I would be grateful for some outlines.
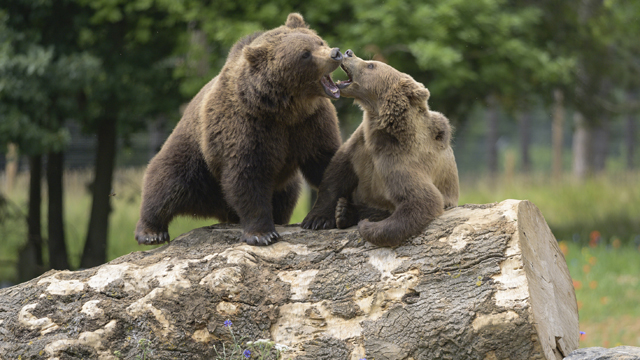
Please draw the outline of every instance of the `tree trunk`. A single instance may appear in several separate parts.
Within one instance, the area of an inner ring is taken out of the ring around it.
[[[490,96],[487,101],[486,120],[487,133],[486,136],[486,146],[487,166],[490,177],[495,177],[498,172],[498,151],[497,147],[498,137],[498,106],[496,96]]]
[[[591,172],[591,133],[582,114],[578,112],[574,112],[574,122],[575,128],[573,136],[573,173],[575,178],[579,180],[584,180]]]
[[[148,132],[149,136],[149,140],[148,159],[151,160],[160,150],[164,142],[168,138],[165,129],[167,120],[165,116],[161,115],[153,121],[148,122],[147,127]]]
[[[110,201],[110,196],[112,188],[112,180],[115,161],[116,149],[116,119],[111,120],[102,120],[99,125],[97,131],[97,153],[95,171],[95,176],[92,188],[93,192],[92,205],[90,218],[87,236],[81,260],[81,267],[86,268],[96,266],[102,264],[106,261],[106,250],[108,234],[109,216],[111,210]]]
[[[18,268],[18,276],[21,281],[26,281],[41,274],[44,269],[42,253],[41,205],[41,201],[42,195],[41,191],[42,167],[42,157],[38,155],[29,156],[30,177],[27,222],[28,236],[26,245],[20,250]]]
[[[28,209],[28,242],[32,244],[36,253],[36,264],[41,267],[43,266],[42,251],[41,209],[42,195],[42,155],[29,156],[30,168],[30,173]]]
[[[5,190],[8,195],[13,192],[16,177],[18,168],[18,149],[16,144],[11,143],[7,145],[7,149],[5,169],[6,182],[5,183]]]
[[[531,138],[530,113],[525,110],[520,113],[518,118],[519,130],[521,159],[522,167],[522,171],[526,173],[530,172],[531,166],[530,153],[529,153]]]
[[[636,133],[636,115],[628,114],[626,120],[625,132],[626,156],[626,165],[628,170],[631,171],[635,169],[634,162],[635,149]]]
[[[148,340],[148,354],[155,359],[215,358],[214,346],[232,345],[230,330],[245,341],[267,338],[291,348],[284,357],[301,360],[324,359],[561,359],[578,347],[579,334],[576,298],[567,266],[555,239],[538,209],[528,201],[508,200],[498,204],[468,205],[451,209],[430,224],[422,234],[407,240],[398,248],[380,248],[363,241],[356,229],[311,231],[292,225],[277,228],[284,240],[267,247],[253,247],[239,242],[241,228],[223,224],[197,229],[160,248],[126,255],[105,265],[81,271],[52,271],[27,283],[0,291],[0,356],[29,358],[40,354],[48,358],[81,353],[84,358],[114,359],[116,350],[124,359],[140,355],[139,340]],[[226,319],[234,324],[229,328],[222,326]]]
[[[48,203],[48,242],[49,264],[50,268],[60,270],[69,268],[67,251],[66,247],[64,229],[63,183],[64,161],[63,152],[52,152],[48,154],[47,167]]]
[[[608,156],[609,138],[609,123],[605,120],[598,126],[593,130],[593,166],[594,172],[598,174],[604,172],[606,165],[606,161]]]
[[[554,104],[552,124],[553,171],[552,171],[554,179],[558,180],[562,177],[563,169],[563,140],[564,112],[564,107],[563,103],[564,97],[562,90],[554,90]]]

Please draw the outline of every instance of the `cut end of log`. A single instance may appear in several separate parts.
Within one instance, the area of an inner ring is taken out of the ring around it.
[[[283,240],[267,247],[252,247],[240,242],[240,227],[221,225],[193,230],[161,248],[126,255],[107,264],[82,271],[52,271],[26,283],[0,290],[0,357],[39,356],[52,359],[75,351],[86,358],[114,359],[116,350],[125,359],[139,354],[138,340],[147,339],[153,358],[169,358],[191,354],[215,358],[214,345],[231,344],[230,329],[248,341],[268,338],[289,348],[287,359],[413,359],[424,358],[527,359],[562,359],[579,346],[578,314],[575,295],[565,260],[540,211],[528,201],[508,200],[495,204],[459,206],[444,213],[420,235],[410,239],[397,248],[380,248],[363,241],[356,229],[320,231],[306,231],[294,225],[278,228]],[[230,328],[223,325],[225,319],[234,323]]]

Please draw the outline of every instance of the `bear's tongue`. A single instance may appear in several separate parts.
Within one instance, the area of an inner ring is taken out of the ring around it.
[[[333,81],[329,73],[321,78],[321,83],[323,87],[326,94],[331,97],[337,99],[340,97],[340,91],[339,89]]]

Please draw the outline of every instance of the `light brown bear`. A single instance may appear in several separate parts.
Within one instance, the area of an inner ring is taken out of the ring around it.
[[[447,118],[440,113],[429,110],[427,103],[430,94],[426,88],[408,75],[378,61],[365,61],[355,56],[351,50],[346,50],[342,66],[350,80],[338,83],[342,96],[353,97],[364,112],[363,122],[332,159],[321,184],[316,204],[301,224],[306,229],[344,228],[357,224],[361,236],[369,242],[383,246],[396,246],[409,237],[418,234],[435,218],[442,214],[445,209],[457,206],[459,185],[456,163],[450,143],[452,130]]]
[[[338,48],[330,48],[325,41],[306,25],[300,14],[291,13],[282,27],[244,37],[234,45],[220,74],[203,87],[186,108],[184,115],[157,155],[151,161],[144,176],[140,219],[134,233],[139,244],[156,244],[169,241],[168,224],[177,215],[216,218],[223,222],[240,222],[243,228],[242,240],[252,245],[267,245],[279,238],[274,224],[287,224],[298,199],[302,174],[312,186],[317,187],[329,162],[341,143],[336,112],[330,99],[339,98],[339,90],[329,75],[341,64],[342,56]]]

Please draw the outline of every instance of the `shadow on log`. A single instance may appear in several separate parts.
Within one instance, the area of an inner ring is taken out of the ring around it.
[[[268,338],[290,347],[284,358],[307,359],[562,359],[579,346],[578,313],[573,285],[563,256],[540,211],[528,201],[507,200],[497,204],[461,206],[448,211],[418,236],[395,248],[379,248],[363,241],[356,230],[306,231],[294,225],[278,228],[284,240],[269,247],[253,247],[239,243],[241,228],[221,225],[193,230],[161,248],[129,254],[101,266],[81,271],[51,271],[27,283],[0,290],[0,358],[68,359],[83,358],[115,359],[116,350],[124,358],[135,358],[140,338],[149,340],[150,359],[214,359],[213,345],[231,344],[229,332],[222,322],[232,320],[235,333],[249,340]]]

